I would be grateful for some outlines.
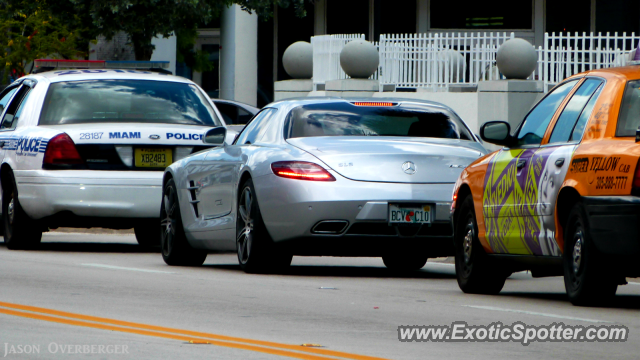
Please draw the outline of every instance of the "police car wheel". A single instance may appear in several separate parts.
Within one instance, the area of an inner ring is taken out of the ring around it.
[[[28,249],[33,247],[40,243],[42,236],[42,231],[38,222],[30,218],[24,211],[19,202],[15,182],[12,175],[9,175],[10,179],[8,180],[6,185],[3,189],[2,203],[4,232],[4,241],[8,249],[14,250],[19,249]]]
[[[248,273],[260,273],[275,272],[283,270],[290,265],[292,259],[292,255],[276,248],[270,236],[262,219],[252,180],[248,179],[241,188],[238,198],[236,228],[236,246],[238,259],[241,269]]]
[[[396,272],[406,272],[415,271],[420,269],[425,266],[428,260],[427,254],[396,253],[390,253],[392,254],[384,255],[382,258],[384,265],[390,270]]]
[[[142,246],[159,246],[161,241],[161,229],[160,222],[156,219],[149,220],[141,220],[140,223],[134,226],[134,231],[137,242]]]
[[[485,294],[498,294],[502,289],[507,278],[511,272],[506,269],[501,269],[491,262],[479,241],[477,234],[477,226],[472,196],[470,194],[462,203],[456,225],[455,234],[455,259],[456,275],[459,286],[462,291],[466,293]]]
[[[577,203],[570,213],[564,235],[565,247],[563,254],[564,280],[567,294],[571,302],[575,305],[595,305],[603,303],[612,298],[617,290],[618,282],[616,276],[608,270],[614,268],[607,258],[596,249],[593,242],[585,209],[583,203]]]
[[[163,200],[161,208],[161,250],[163,259],[166,264],[174,266],[199,266],[203,264],[207,256],[207,252],[195,249],[190,246],[184,232],[176,188],[174,181],[171,178],[164,187]]]

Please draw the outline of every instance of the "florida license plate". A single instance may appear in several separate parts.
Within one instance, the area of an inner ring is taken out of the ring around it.
[[[169,148],[135,148],[135,166],[137,167],[160,168],[164,168],[168,166],[172,163],[172,150]]]
[[[397,204],[389,204],[389,223],[431,223],[432,218],[431,209],[431,205],[413,206],[405,206]]]

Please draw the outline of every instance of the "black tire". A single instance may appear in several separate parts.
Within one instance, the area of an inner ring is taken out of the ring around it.
[[[16,184],[12,173],[5,178],[9,180],[3,185],[2,207],[3,213],[4,235],[4,241],[8,249],[14,250],[23,249],[29,249],[35,247],[41,242],[42,234],[42,229],[40,225],[37,221],[30,218],[23,210],[19,202]]]
[[[163,193],[163,200],[161,208],[161,248],[162,256],[166,264],[174,266],[199,266],[203,264],[207,256],[207,252],[195,249],[190,246],[184,232],[178,200],[178,195],[174,181],[171,178],[165,185]]]
[[[136,238],[137,242],[142,246],[151,247],[160,246],[161,240],[161,234],[162,228],[159,219],[155,219],[151,220],[141,220],[140,223],[134,226],[134,231]]]
[[[280,251],[275,247],[263,221],[259,207],[254,186],[252,180],[248,179],[242,184],[238,195],[236,229],[236,246],[238,259],[241,269],[248,273],[263,273],[280,271],[286,269],[290,264],[292,260],[292,255],[288,253]]]
[[[565,228],[563,260],[565,288],[570,301],[575,305],[598,305],[604,303],[614,297],[618,286],[618,277],[611,271],[613,267],[609,259],[599,252],[593,243],[587,216],[584,206],[580,201],[572,208]]]
[[[456,275],[459,287],[464,293],[483,294],[498,294],[503,287],[505,282],[511,271],[507,269],[499,269],[496,265],[491,263],[478,239],[477,233],[478,231],[472,197],[470,194],[462,203],[460,207],[455,226],[455,233],[454,237],[455,245],[455,259]]]
[[[384,255],[382,258],[383,262],[388,269],[395,272],[407,272],[416,271],[424,267],[427,262],[428,258],[426,254],[391,253],[393,254]]]

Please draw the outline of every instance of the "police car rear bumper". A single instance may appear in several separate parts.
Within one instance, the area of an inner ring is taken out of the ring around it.
[[[80,170],[31,170],[14,172],[16,179],[20,204],[28,215],[36,220],[65,211],[69,211],[78,216],[87,217],[130,218],[155,218],[159,217],[162,190],[163,171],[102,171]]]
[[[595,244],[599,251],[606,254],[617,255],[631,255],[640,253],[640,198],[633,196],[593,196],[591,197],[583,197],[583,202],[586,208],[592,237]]]

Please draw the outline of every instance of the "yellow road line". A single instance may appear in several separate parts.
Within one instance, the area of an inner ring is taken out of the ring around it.
[[[200,340],[194,338],[204,338],[214,345],[229,347],[303,359],[331,359],[324,356],[335,357],[354,360],[385,360],[385,359],[324,349],[310,348],[297,345],[293,345],[250,339],[200,332],[149,325],[105,318],[72,313],[50,309],[10,303],[0,302],[0,307],[22,310],[18,311],[9,310],[0,308],[0,313],[77,326],[81,326],[116,331],[187,341]],[[47,315],[32,314],[34,313],[47,314]],[[302,352],[310,354],[301,354],[297,352]],[[53,315],[59,317],[46,316]],[[58,317],[71,318],[64,319]],[[83,321],[69,319],[78,319]]]

